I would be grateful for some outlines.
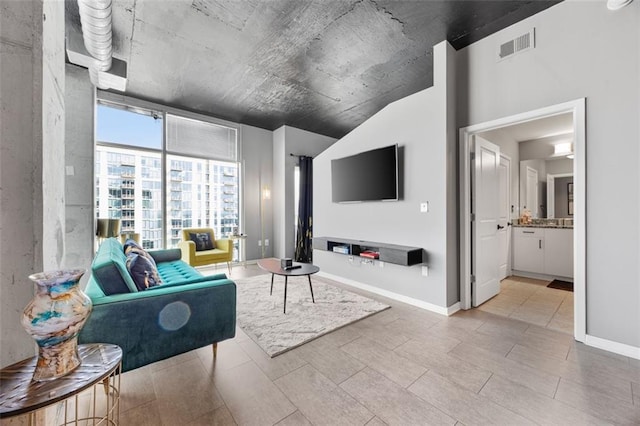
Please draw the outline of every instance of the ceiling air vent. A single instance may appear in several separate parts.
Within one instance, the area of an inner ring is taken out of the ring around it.
[[[498,51],[498,61],[500,61],[515,54],[531,49],[535,47],[535,28],[532,28],[530,31],[520,36],[506,42],[500,45]]]

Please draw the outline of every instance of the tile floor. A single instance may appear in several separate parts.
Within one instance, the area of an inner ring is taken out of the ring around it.
[[[492,302],[498,315],[485,309],[462,311],[448,318],[375,295],[368,295],[389,304],[392,308],[331,333],[275,358],[270,358],[238,328],[236,338],[219,343],[217,360],[213,360],[211,347],[206,347],[122,374],[121,425],[153,425],[425,425],[429,424],[468,425],[569,425],[640,424],[640,362],[576,343],[571,335],[554,329],[554,319],[560,312],[567,296],[566,292],[548,296],[537,287],[524,291],[518,279],[504,282],[504,295],[521,302],[510,308],[507,302]],[[233,279],[261,273],[254,264],[233,269]],[[556,310],[539,307],[552,300]]]
[[[573,292],[562,290],[547,288],[549,281],[513,276],[509,276],[501,282],[501,290],[499,294],[482,305],[477,309],[487,312],[520,320],[543,327],[562,332],[573,334],[573,325],[574,305]]]

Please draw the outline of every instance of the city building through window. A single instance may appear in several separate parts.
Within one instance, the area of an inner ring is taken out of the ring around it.
[[[240,228],[240,164],[238,160],[238,129],[161,111],[155,111],[98,101],[97,110],[95,169],[96,190],[95,194],[96,218],[116,218],[121,220],[121,233],[138,234],[144,248],[151,249],[176,247],[181,238],[181,229],[191,227],[213,228],[217,239],[230,234]],[[237,261],[239,251],[236,246],[235,257]]]

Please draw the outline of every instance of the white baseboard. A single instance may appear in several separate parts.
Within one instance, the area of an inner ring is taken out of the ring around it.
[[[401,302],[443,315],[449,316],[460,310],[460,302],[446,308],[406,296],[395,293],[353,280],[339,276],[320,271],[318,275],[347,285],[392,299]]]
[[[585,344],[594,347],[618,354],[632,358],[640,360],[640,348],[600,338],[586,334]]]
[[[535,273],[520,271],[516,270],[512,270],[510,275],[516,276],[544,280],[551,281],[555,279],[563,280],[564,281],[573,282],[574,280],[572,277],[568,277],[548,275],[547,274]]]

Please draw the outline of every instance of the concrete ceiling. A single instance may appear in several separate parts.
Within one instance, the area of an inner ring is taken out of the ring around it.
[[[432,47],[445,39],[459,49],[560,2],[556,0],[468,0],[464,1],[294,0],[113,0],[114,56],[127,62],[127,95],[169,105],[271,130],[287,125],[329,136],[340,138],[388,104],[432,85]],[[75,0],[67,0],[68,20],[79,25]]]

